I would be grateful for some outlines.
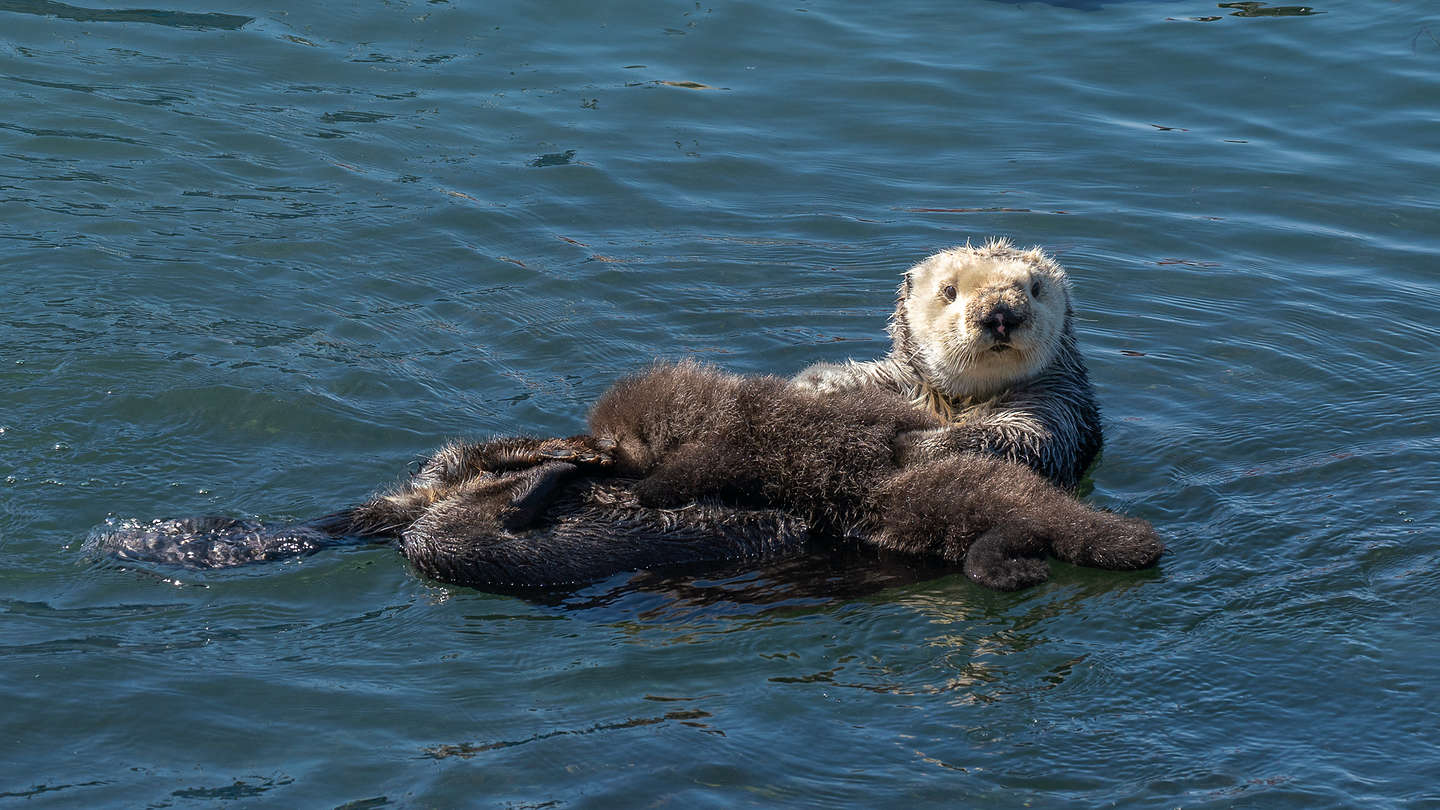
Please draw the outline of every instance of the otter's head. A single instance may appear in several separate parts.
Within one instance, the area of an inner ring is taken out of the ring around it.
[[[1071,318],[1068,279],[1063,269],[1040,249],[1018,250],[1006,240],[993,240],[977,247],[969,244],[933,255],[906,272],[900,288],[896,313],[889,329],[898,351],[932,388],[953,398],[987,398],[1011,386],[1035,377],[1055,359]]]

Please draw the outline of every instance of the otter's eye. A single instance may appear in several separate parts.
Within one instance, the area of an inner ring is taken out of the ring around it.
[[[1030,292],[1032,297],[1039,298],[1041,291],[1041,283],[1037,280],[1031,283]]]
[[[942,289],[942,294],[948,302],[954,302],[957,296],[957,291],[955,285],[947,285]]]

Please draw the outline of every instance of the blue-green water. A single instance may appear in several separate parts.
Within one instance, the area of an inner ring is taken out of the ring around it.
[[[1326,2],[1308,14],[1263,3],[881,3],[829,0],[782,3],[176,2],[159,9],[0,0],[0,744],[0,803],[35,807],[778,807],[1440,807],[1440,359],[1440,12],[1420,0]],[[1122,575],[1057,566],[1051,583],[1016,595],[986,592],[957,575],[862,571],[825,560],[667,579],[618,577],[550,605],[428,583],[385,547],[356,548],[263,568],[205,575],[140,570],[84,559],[80,543],[105,518],[222,513],[276,519],[321,515],[397,478],[411,459],[451,437],[580,431],[586,406],[618,374],[660,357],[697,356],[737,371],[791,373],[812,361],[878,356],[897,274],[929,251],[994,234],[1051,248],[1071,270],[1081,311],[1080,333],[1107,416],[1108,445],[1087,499],[1155,521],[1174,548],[1158,571]]]

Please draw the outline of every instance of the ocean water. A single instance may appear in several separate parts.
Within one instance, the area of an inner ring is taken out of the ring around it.
[[[1432,2],[1328,0],[1315,7],[1168,0],[879,4],[857,0],[480,3],[463,0],[283,3],[0,0],[0,804],[30,807],[1440,807],[1440,260],[1440,14]],[[1055,565],[1052,582],[1017,594],[986,592],[959,575],[828,558],[664,577],[624,575],[557,599],[531,601],[427,582],[383,545],[339,550],[288,563],[204,575],[87,559],[80,545],[107,518],[219,514],[285,519],[323,514],[398,479],[412,460],[451,437],[580,431],[587,406],[616,376],[660,358],[696,357],[741,372],[791,374],[812,361],[879,356],[898,273],[931,251],[992,235],[1050,248],[1072,273],[1082,342],[1106,413],[1107,447],[1085,499],[1153,520],[1173,549],[1156,571],[1120,574]]]

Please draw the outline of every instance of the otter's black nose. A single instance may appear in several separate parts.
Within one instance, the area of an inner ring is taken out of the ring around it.
[[[981,325],[992,337],[998,340],[1008,339],[1012,331],[1023,324],[1024,320],[1023,316],[1005,304],[999,304],[981,319]]]

